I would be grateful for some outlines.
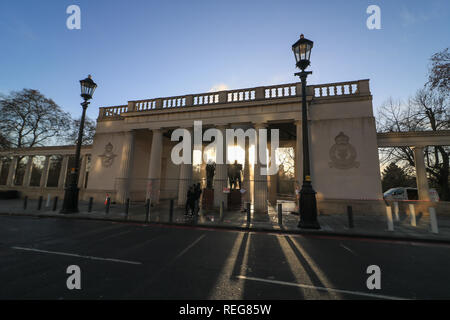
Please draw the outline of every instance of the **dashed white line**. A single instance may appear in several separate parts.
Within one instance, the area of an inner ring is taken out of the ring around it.
[[[111,258],[104,258],[92,256],[88,256],[70,253],[51,251],[43,250],[32,248],[28,248],[13,246],[15,247],[11,247],[12,249],[17,250],[27,251],[34,252],[42,253],[59,255],[66,256],[81,258],[89,259],[93,260],[108,261],[113,262],[130,264],[137,265],[141,265],[142,263],[140,262],[124,260]]]
[[[309,285],[302,284],[289,282],[274,280],[250,277],[240,275],[235,278],[246,280],[262,282],[281,285],[291,286],[298,287],[306,289],[311,289],[321,291],[334,292],[353,295],[363,296],[373,298],[393,300],[408,300],[410,299],[404,298],[391,296],[375,294],[360,292],[356,291],[344,290],[331,288],[321,287]]]
[[[356,256],[356,253],[352,250],[341,243],[340,246],[345,249],[351,253]]]
[[[176,256],[174,257],[170,263],[170,264],[174,262],[176,260],[182,256],[191,248],[195,245],[207,235],[203,234],[187,247]]]

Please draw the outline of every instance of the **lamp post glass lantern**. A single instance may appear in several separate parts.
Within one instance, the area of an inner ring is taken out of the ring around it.
[[[89,104],[89,100],[93,98],[92,97],[97,85],[92,79],[90,74],[86,79],[80,80],[81,92],[81,97],[85,100],[81,103],[82,109],[82,116],[80,121],[80,125],[76,147],[75,160],[74,167],[70,169],[69,184],[65,189],[65,193],[64,197],[63,206],[60,212],[63,213],[74,213],[78,212],[78,197],[79,191],[78,184],[79,172],[80,154],[83,136],[84,127],[86,110]]]
[[[82,80],[80,80],[81,91],[81,95],[85,101],[92,99],[93,94],[97,86],[97,85],[92,79],[91,75],[89,75],[86,79]]]
[[[305,69],[309,66],[310,62],[310,58],[311,52],[313,45],[313,41],[306,39],[302,33],[299,40],[292,46],[292,48],[296,61],[296,66],[303,71]]]
[[[303,182],[300,194],[299,210],[300,215],[299,228],[320,229],[320,226],[317,219],[317,210],[316,193],[312,186],[310,168],[309,145],[309,138],[306,91],[306,80],[308,75],[313,73],[310,71],[304,71],[310,64],[310,58],[313,45],[313,41],[306,39],[302,33],[299,40],[293,44],[292,48],[296,61],[296,66],[302,71],[294,74],[300,77],[302,86],[302,134],[303,156]]]

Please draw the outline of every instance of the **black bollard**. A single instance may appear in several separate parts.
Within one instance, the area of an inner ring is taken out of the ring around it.
[[[223,222],[224,218],[224,201],[221,201],[220,206],[220,214],[219,219],[220,217],[220,222]]]
[[[353,217],[352,207],[351,206],[347,206],[348,222],[349,229],[350,228],[354,228],[354,224]]]
[[[128,220],[129,213],[130,199],[128,198],[126,199],[125,210],[125,220]]]
[[[23,209],[26,210],[27,209],[28,197],[29,196],[25,196],[24,198]]]
[[[247,227],[250,226],[251,220],[251,203],[249,202],[247,203],[246,204],[247,220]]]
[[[43,198],[44,197],[40,196],[38,201],[38,205],[37,209],[38,211],[41,210],[43,199]]]
[[[145,212],[146,216],[145,218],[145,222],[148,223],[150,218],[150,199],[147,199],[145,206]]]
[[[279,203],[278,206],[278,223],[281,227],[282,225],[282,203]]]
[[[58,196],[55,196],[54,199],[53,204],[52,211],[56,211],[57,207],[58,200]]]
[[[171,199],[170,202],[169,220],[170,223],[172,223],[173,219],[173,215],[174,203],[174,199]]]
[[[90,197],[89,199],[88,208],[88,209],[89,214],[92,210],[93,204],[93,197]]]
[[[109,197],[107,197],[107,199],[105,209],[105,213],[108,214],[110,209],[111,198]]]

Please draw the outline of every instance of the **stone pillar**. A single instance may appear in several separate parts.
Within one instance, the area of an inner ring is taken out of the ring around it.
[[[49,169],[50,157],[51,156],[47,155],[46,156],[42,173],[40,181],[40,186],[41,188],[45,188],[46,186]]]
[[[418,190],[418,196],[420,200],[430,201],[429,191],[429,187],[426,172],[424,157],[424,147],[420,146],[415,146],[417,147],[413,147],[414,157],[415,160],[416,178]]]
[[[202,162],[200,171],[201,183],[201,187],[202,189],[206,188],[207,183],[206,180],[206,164],[203,160],[203,151],[202,153]]]
[[[268,182],[268,200],[271,205],[276,206],[277,198],[278,181],[279,175],[279,171],[275,174],[267,176]],[[274,153],[270,153],[271,151],[271,142],[268,142],[268,147],[270,160],[272,161],[276,161],[276,154]],[[269,165],[269,161],[268,164],[266,165]]]
[[[149,164],[147,185],[146,194],[146,199],[150,199],[152,203],[157,204],[159,203],[160,190],[161,168],[161,164],[163,141],[162,129],[153,129],[152,132],[153,133]]]
[[[192,106],[193,104],[193,95],[189,95],[185,96],[185,106]]]
[[[78,186],[80,189],[84,188],[84,184],[86,171],[87,159],[87,155],[83,155],[81,160],[81,164],[79,173]]]
[[[135,135],[134,131],[128,131],[124,133],[124,140],[122,148],[121,159],[117,182],[117,188],[116,197],[118,202],[122,204],[126,202],[126,199],[130,197],[130,183],[133,160],[134,147],[135,139]],[[84,181],[85,172],[86,168],[86,156],[84,156],[84,166],[82,163],[83,181]]]
[[[69,159],[69,155],[64,155],[63,158],[60,173],[59,175],[58,186],[59,189],[64,189],[65,185],[65,181],[67,176],[68,163]]]
[[[186,128],[191,136],[190,150],[189,151],[191,154],[191,163],[184,163],[180,164],[179,182],[178,187],[179,185],[178,192],[178,206],[185,206],[187,198],[187,193],[188,189],[192,182],[192,178],[193,168],[192,164],[193,160],[193,144],[194,146],[193,139],[194,139],[193,132],[193,128]]]
[[[7,186],[13,186],[14,184],[14,179],[16,170],[18,163],[18,156],[14,156],[10,164],[9,169],[7,182]]]
[[[267,167],[267,163],[266,165],[261,164],[261,160],[259,154],[259,140],[260,136],[259,133],[259,129],[265,129],[267,125],[263,124],[256,124],[255,127],[257,139],[257,143],[255,147],[255,154],[254,177],[254,210],[255,214],[262,213],[260,214],[267,213],[268,187],[267,186],[267,175],[261,175],[261,168]]]
[[[33,161],[33,156],[28,156],[27,158],[27,162],[24,176],[23,185],[25,187],[29,187],[31,178],[32,165]]]
[[[219,208],[222,201],[224,202],[224,208],[228,208],[227,207],[228,194],[223,193],[223,189],[228,186],[228,177],[227,154],[226,135],[226,131],[227,125],[222,125],[215,127],[222,133],[223,139],[223,146],[217,146],[218,148],[223,147],[223,163],[221,164],[217,163],[218,158],[216,161],[216,167],[214,179],[214,206]]]

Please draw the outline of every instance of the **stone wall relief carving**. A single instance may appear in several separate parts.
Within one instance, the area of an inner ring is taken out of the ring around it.
[[[100,157],[102,160],[102,166],[106,168],[107,168],[111,167],[114,161],[114,159],[117,155],[112,152],[113,148],[113,146],[109,141],[109,143],[105,145],[105,149],[104,153],[100,155]]]
[[[343,170],[353,168],[358,168],[360,164],[357,160],[356,162],[357,154],[355,148],[349,142],[350,138],[341,131],[335,138],[335,144],[330,148],[329,155],[331,160],[329,163],[329,167]]]

